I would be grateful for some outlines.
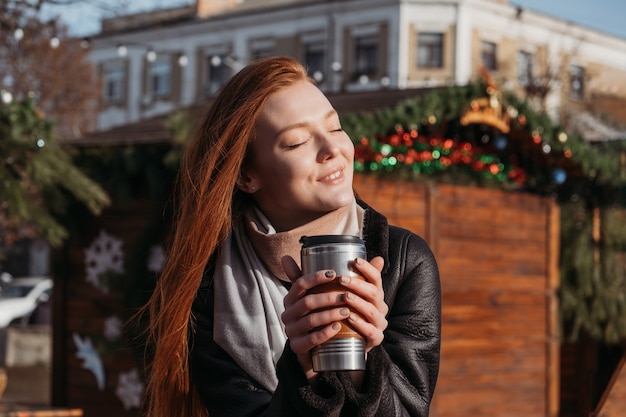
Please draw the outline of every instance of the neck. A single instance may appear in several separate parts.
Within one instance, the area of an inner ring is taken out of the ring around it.
[[[272,212],[271,210],[267,210],[263,207],[259,206],[260,209],[270,222],[276,231],[277,232],[284,232],[298,228],[311,222],[331,212],[330,211],[316,212],[318,211],[293,213],[277,212]]]

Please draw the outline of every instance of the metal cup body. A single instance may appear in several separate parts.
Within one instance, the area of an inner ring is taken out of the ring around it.
[[[327,269],[333,269],[338,276],[348,276],[360,279],[364,279],[354,271],[352,266],[356,257],[366,259],[366,251],[364,242],[358,237],[342,235],[322,235],[316,236],[302,237],[301,263],[304,274]],[[362,336],[351,327],[347,321],[343,321],[341,329],[337,335],[323,344],[312,349],[313,370],[317,372],[324,371],[365,370],[365,342]],[[336,281],[315,288],[311,292],[321,292],[336,289],[342,290],[344,288]]]

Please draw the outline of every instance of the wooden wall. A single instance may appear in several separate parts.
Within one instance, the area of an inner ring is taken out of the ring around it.
[[[440,267],[443,293],[443,332],[441,369],[431,413],[432,417],[457,417],[475,415],[511,417],[557,416],[558,410],[558,352],[556,299],[558,246],[558,210],[551,200],[530,195],[445,185],[433,186],[376,180],[370,177],[356,176],[355,189],[364,200],[387,216],[391,222],[421,234],[432,246]],[[123,241],[126,257],[132,256],[131,249],[151,218],[150,211],[161,209],[142,202],[132,207],[111,210],[98,218],[85,218],[81,232],[72,238],[57,260],[64,265],[64,277],[56,277],[55,304],[53,401],[57,404],[84,408],[86,417],[138,416],[138,409],[132,406],[126,409],[117,394],[120,378],[136,366],[132,352],[103,338],[108,318],[125,314],[124,294],[114,290],[106,293],[85,280],[85,250],[102,230]],[[74,334],[90,339],[99,351],[106,376],[105,389],[99,390],[93,373],[83,367],[84,361],[78,357]]]
[[[118,325],[123,325],[132,313],[128,295],[122,289],[128,287],[125,282],[112,282],[102,281],[102,286],[97,286],[87,279],[87,269],[89,262],[85,252],[97,242],[101,232],[122,243],[120,248],[102,246],[101,251],[109,251],[114,256],[122,252],[124,258],[125,272],[129,274],[128,279],[134,279],[133,271],[129,270],[130,258],[137,255],[137,242],[141,240],[147,226],[161,211],[159,205],[146,201],[135,201],[130,205],[107,210],[98,218],[87,216],[76,221],[80,229],[75,232],[61,252],[57,254],[57,271],[62,271],[63,275],[54,277],[55,281],[53,344],[53,370],[52,399],[54,404],[82,408],[86,417],[127,417],[139,415],[138,407],[122,403],[120,386],[127,395],[133,396],[143,389],[142,385],[134,384],[133,371],[139,369],[137,357],[141,353],[130,348],[133,336],[126,334],[112,335],[111,322],[118,320]],[[100,387],[92,366],[80,355],[76,337],[83,343],[90,344],[100,359],[104,373],[104,387]],[[108,258],[104,255],[99,262],[106,263]],[[116,259],[108,259],[114,263]]]
[[[370,178],[359,177],[354,184],[358,194],[371,205],[388,216],[390,222],[410,229],[422,235],[432,247],[440,267],[443,308],[441,369],[431,413],[432,417],[482,416],[525,417],[558,415],[559,389],[559,351],[556,291],[558,283],[558,248],[559,224],[558,209],[551,200],[530,195],[445,185],[429,186],[414,183],[378,182]]]

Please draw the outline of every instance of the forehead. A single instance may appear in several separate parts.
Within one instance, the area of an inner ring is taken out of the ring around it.
[[[317,118],[326,116],[333,108],[324,94],[314,85],[307,81],[299,81],[291,85],[281,89],[269,96],[262,109],[258,121],[262,124],[269,124],[275,128],[281,129],[283,126],[302,122],[313,121]]]

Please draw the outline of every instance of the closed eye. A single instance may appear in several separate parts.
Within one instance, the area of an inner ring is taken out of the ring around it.
[[[285,149],[287,150],[291,150],[296,149],[301,146],[305,144],[306,142],[307,141],[302,141],[304,142],[301,142],[289,145],[284,146]]]

